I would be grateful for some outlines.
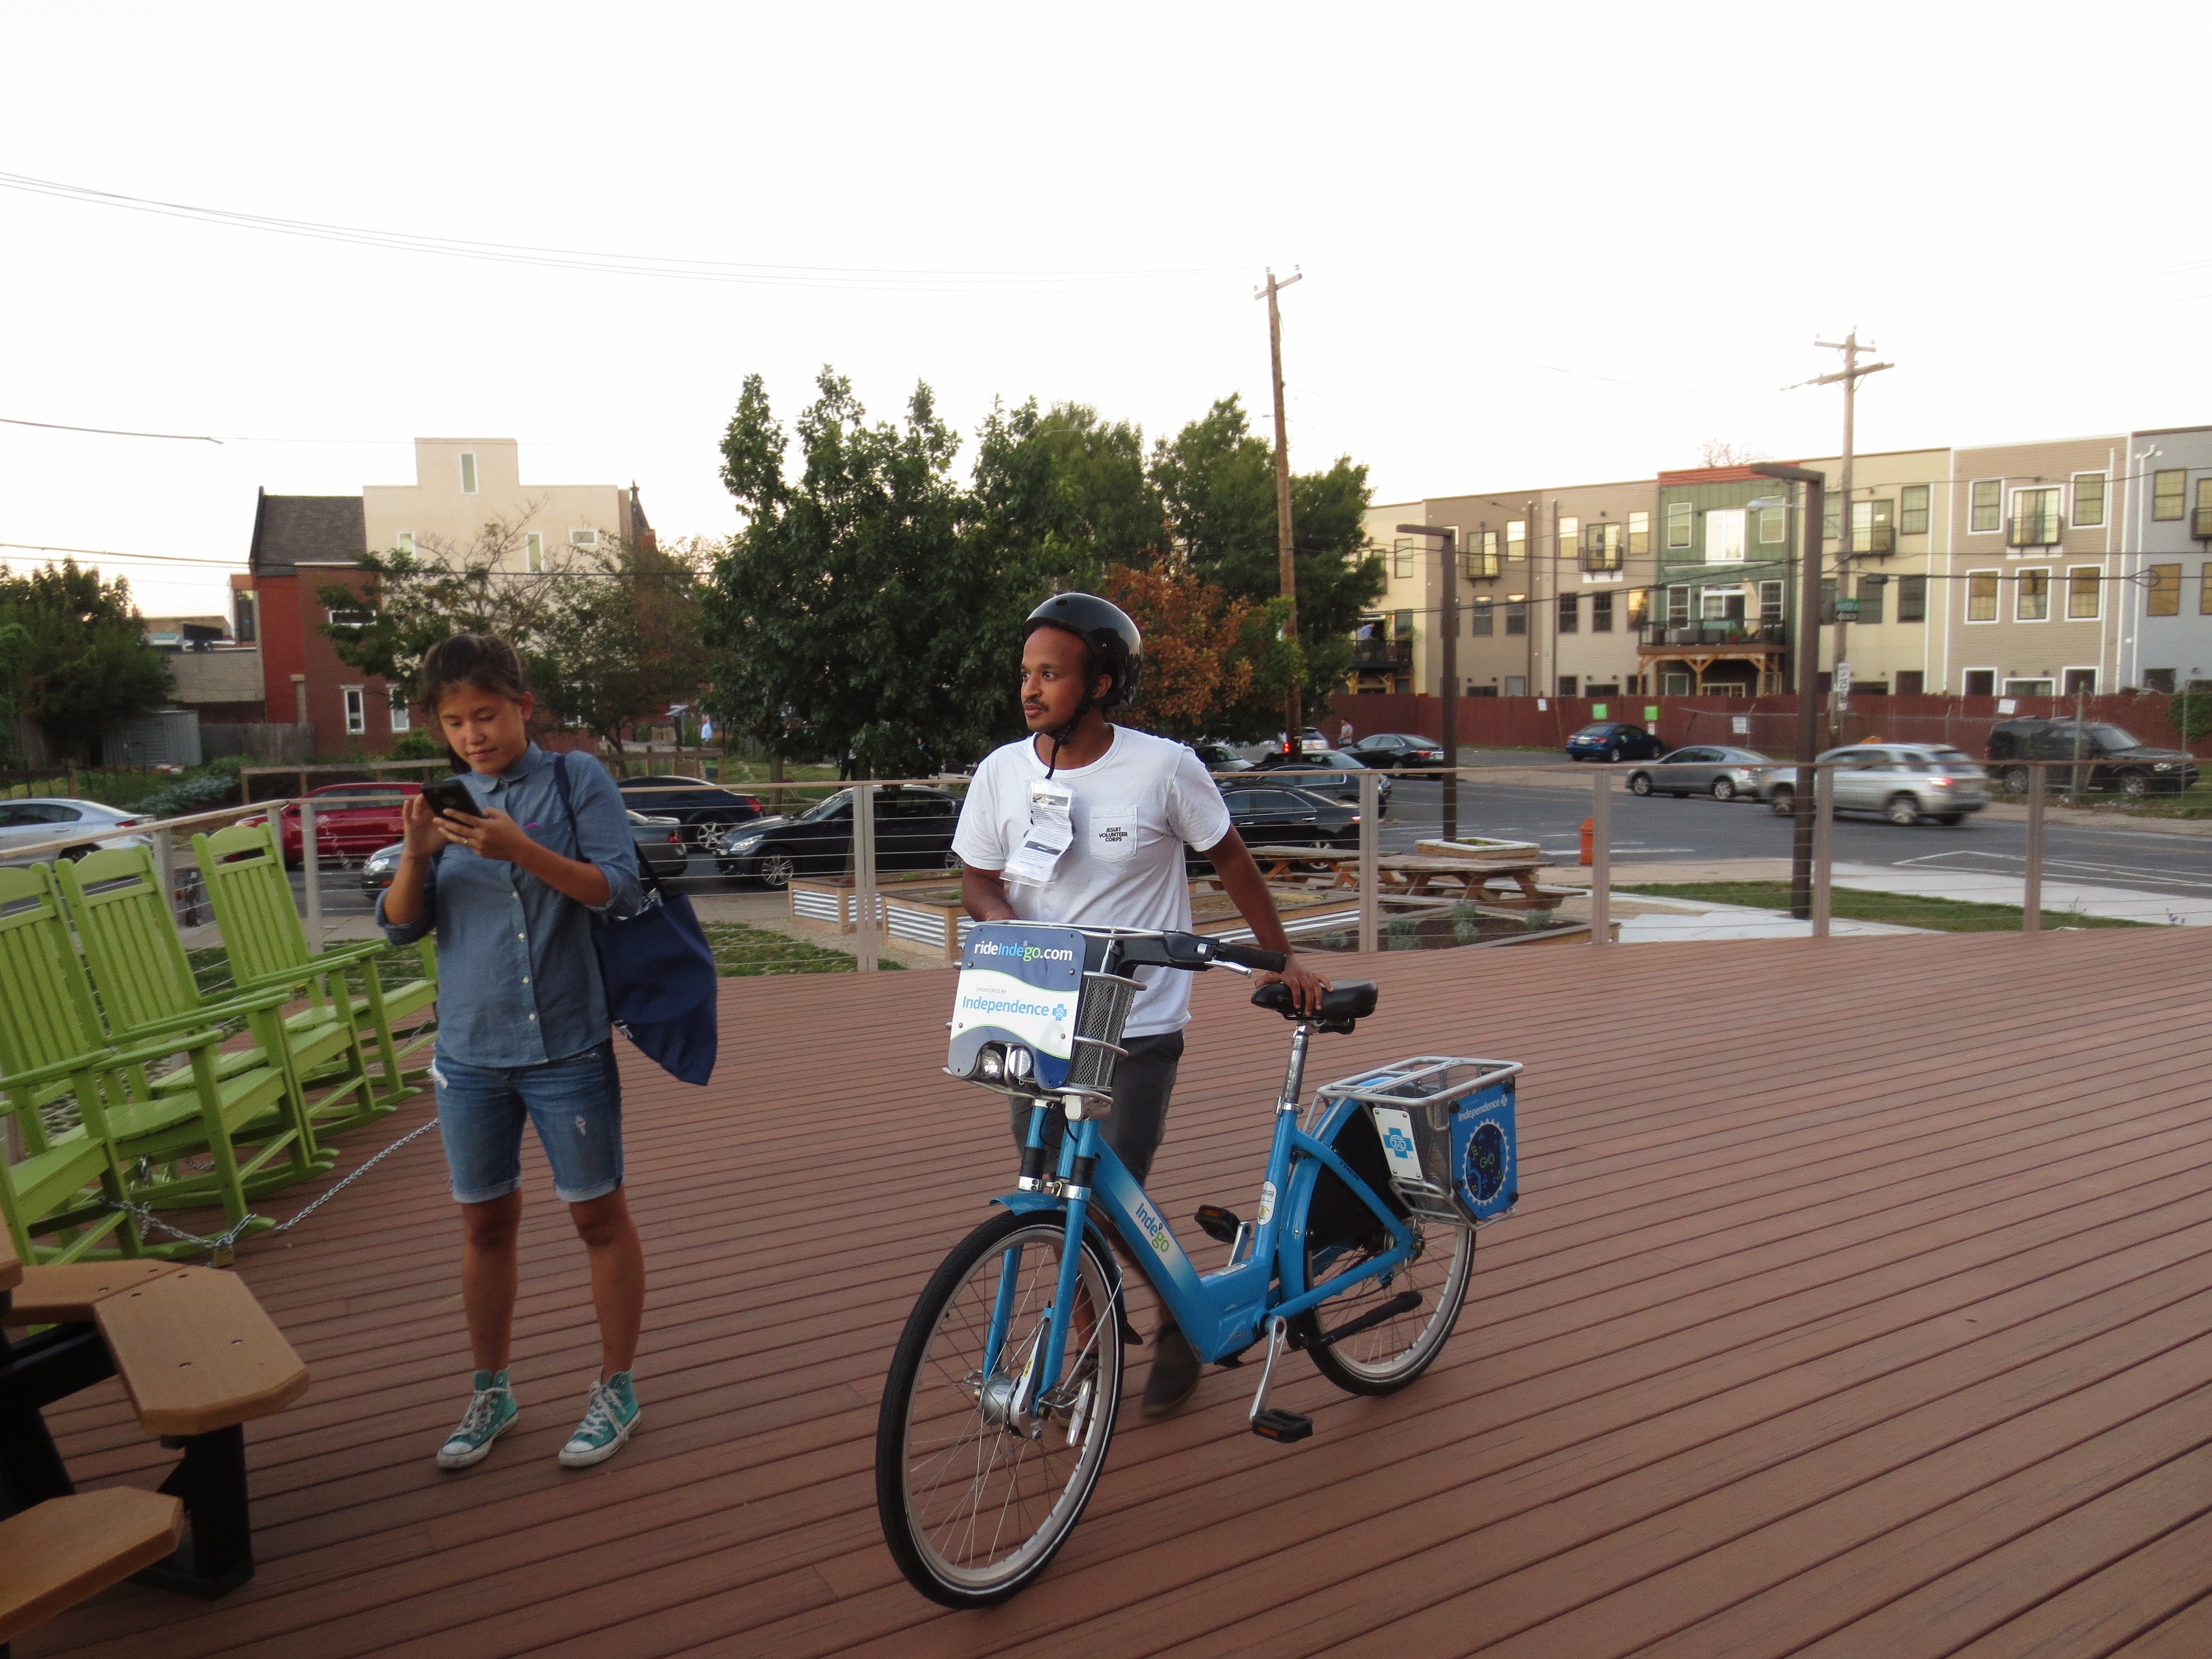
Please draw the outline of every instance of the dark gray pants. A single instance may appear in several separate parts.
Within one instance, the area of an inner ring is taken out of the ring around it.
[[[1123,1038],[1124,1055],[1117,1061],[1114,1074],[1112,1113],[1100,1122],[1101,1135],[1141,1186],[1147,1177],[1155,1155],[1163,1140],[1171,1094],[1184,1046],[1184,1033],[1178,1032]],[[1054,1169],[1066,1125],[1064,1115],[1055,1109],[1047,1118],[1048,1170]],[[1031,1108],[1026,1102],[1012,1102],[1012,1125],[1017,1145],[1026,1145]]]

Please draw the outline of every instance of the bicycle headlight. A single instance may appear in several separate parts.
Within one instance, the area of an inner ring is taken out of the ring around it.
[[[1001,1044],[985,1044],[979,1051],[975,1076],[982,1082],[994,1084],[1004,1080],[1006,1071],[1006,1054]]]

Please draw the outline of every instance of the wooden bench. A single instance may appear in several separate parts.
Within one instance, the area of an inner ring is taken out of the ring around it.
[[[135,1572],[143,1582],[212,1598],[248,1581],[253,1571],[242,1424],[281,1410],[306,1389],[307,1370],[240,1279],[224,1270],[150,1261],[23,1267],[13,1291],[0,1289],[0,1325],[52,1327],[12,1346],[0,1335],[0,1513],[71,1495],[74,1488],[40,1416],[42,1407],[109,1376],[119,1376],[143,1431],[184,1454],[159,1491],[181,1501],[190,1534],[173,1551]]]
[[[0,1522],[0,1656],[15,1637],[166,1557],[178,1547],[184,1530],[184,1510],[177,1497],[119,1486],[94,1492],[52,1498]]]

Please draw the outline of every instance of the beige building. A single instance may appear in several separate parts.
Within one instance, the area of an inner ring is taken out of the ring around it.
[[[361,501],[368,547],[380,552],[416,550],[447,556],[489,556],[495,568],[519,572],[556,570],[575,556],[612,553],[624,538],[650,546],[652,535],[634,486],[525,484],[520,478],[518,441],[511,439],[416,439],[416,480],[413,484],[364,486]]]

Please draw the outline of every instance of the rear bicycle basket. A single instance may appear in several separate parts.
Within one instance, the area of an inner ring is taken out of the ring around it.
[[[1451,1224],[1481,1225],[1510,1213],[1517,1200],[1518,1171],[1515,1080],[1522,1067],[1518,1061],[1418,1054],[1320,1088],[1317,1095],[1323,1108],[1334,1100],[1355,1100],[1368,1113],[1381,1140],[1393,1191],[1416,1214]]]

